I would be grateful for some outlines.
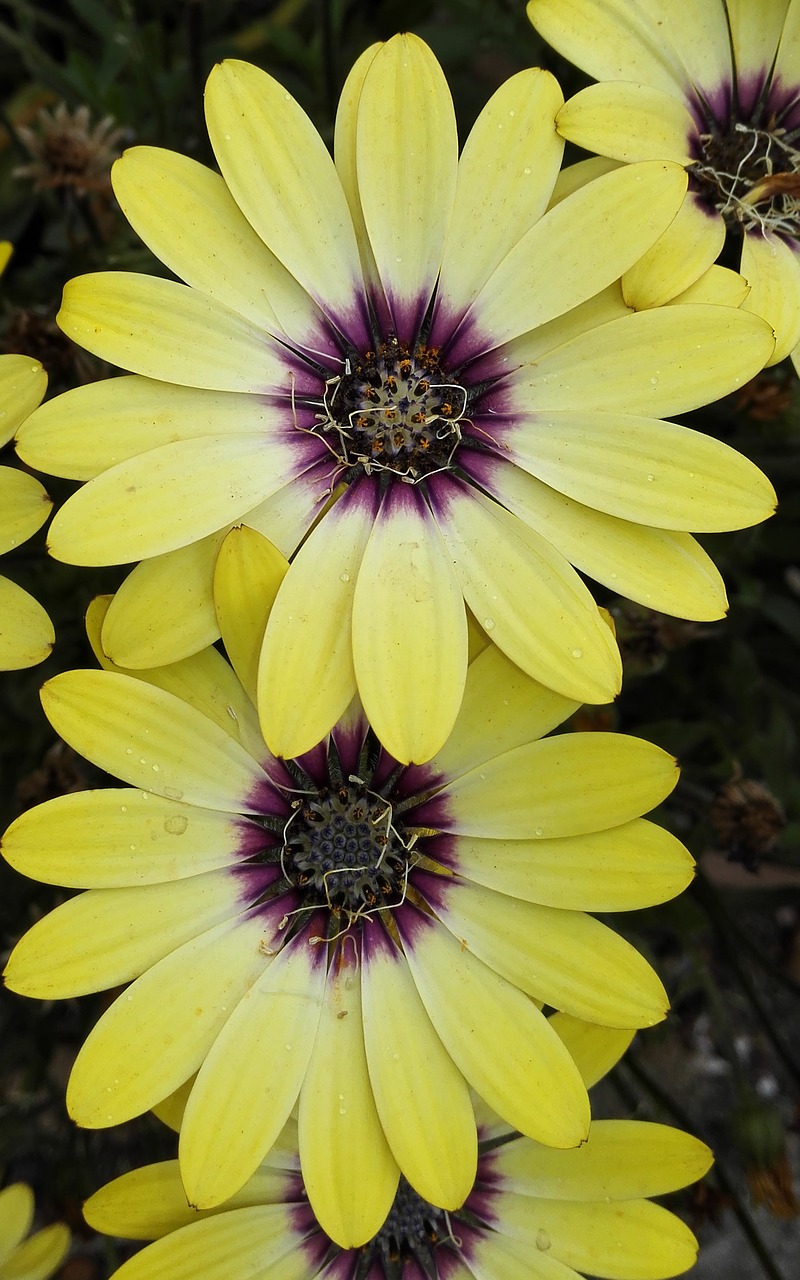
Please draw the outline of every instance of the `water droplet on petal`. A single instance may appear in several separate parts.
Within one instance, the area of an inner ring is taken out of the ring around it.
[[[483,623],[485,631],[490,631],[494,629],[495,625],[494,619],[490,618],[485,618]]]
[[[340,576],[340,580],[344,583],[350,582],[350,576],[348,572],[343,572]]]
[[[540,838],[543,834],[543,829],[540,825],[535,828],[535,835]]]
[[[538,1229],[536,1237],[536,1246],[538,1250],[543,1251],[549,1250],[551,1246],[551,1240],[547,1232],[542,1229]]]
[[[579,659],[583,657],[583,650],[579,648],[572,649],[572,658]]]
[[[654,474],[650,473],[647,475],[647,479],[649,482],[653,482],[655,478]]]

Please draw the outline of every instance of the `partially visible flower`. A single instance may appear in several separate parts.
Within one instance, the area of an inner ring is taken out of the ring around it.
[[[448,1213],[426,1202],[403,1180],[384,1224],[359,1248],[339,1247],[314,1216],[302,1183],[295,1128],[290,1121],[276,1150],[235,1197],[210,1215],[188,1207],[176,1160],[133,1170],[100,1190],[85,1203],[85,1219],[100,1232],[156,1241],[122,1266],[112,1280],[226,1280],[260,1276],[275,1280],[362,1280],[564,1280],[578,1280],[579,1272],[622,1280],[656,1280],[681,1274],[694,1264],[698,1248],[693,1234],[677,1217],[647,1199],[678,1189],[703,1176],[712,1162],[706,1145],[682,1132],[659,1124],[633,1121],[596,1121],[581,1148],[557,1152],[512,1132],[484,1106],[477,1105],[479,1152],[476,1174],[463,1205]],[[618,1034],[556,1014],[551,1023],[566,1037],[587,1085],[610,1066],[622,1050]]]
[[[5,577],[0,577],[0,670],[13,670],[36,665],[50,654],[55,638],[52,624],[46,612],[29,593]],[[42,485],[30,475],[14,468],[0,467],[0,554],[4,554],[27,540],[46,520],[52,504]],[[0,445],[7,443],[27,416],[41,403],[47,384],[47,376],[39,363],[21,355],[0,355]]]
[[[514,1127],[556,1147],[576,1146],[590,1123],[585,1088],[568,1053],[539,1008],[543,1003],[605,1026],[629,1028],[654,1024],[664,1016],[668,999],[656,974],[631,945],[586,912],[638,908],[676,895],[692,877],[692,858],[671,834],[639,817],[669,794],[677,777],[673,758],[647,742],[612,733],[544,735],[574,711],[575,704],[529,679],[492,645],[470,663],[464,703],[450,739],[429,765],[402,767],[381,748],[357,702],[314,750],[295,760],[278,761],[265,747],[253,703],[258,652],[271,599],[280,581],[273,548],[247,529],[234,531],[222,549],[217,587],[222,633],[243,685],[216,649],[136,678],[119,670],[66,672],[43,686],[43,706],[60,736],[95,763],[138,789],[114,789],[65,795],[26,813],[5,834],[2,851],[14,868],[48,882],[90,888],[37,923],[18,943],[6,970],[10,988],[40,998],[64,998],[136,980],[102,1016],[77,1057],[66,1096],[72,1116],[86,1127],[110,1126],[147,1110],[196,1071],[181,1139],[182,1174],[192,1203],[211,1207],[236,1192],[262,1160],[298,1100],[302,1173],[315,1212],[328,1229],[365,1240],[388,1212],[401,1172],[420,1195],[448,1210],[462,1203],[474,1176],[477,1144],[468,1084]],[[103,608],[99,602],[89,615],[90,634],[98,650]]]
[[[3,273],[13,253],[13,247],[11,243],[7,241],[0,241],[0,275]]]
[[[529,0],[528,15],[536,28],[558,51],[600,81],[575,95],[557,115],[558,132],[582,147],[625,162],[662,159],[683,163],[689,175],[689,192],[677,217],[661,239],[626,278],[626,293],[633,299],[661,303],[688,286],[731,244],[751,289],[742,307],[765,318],[775,329],[777,340],[769,364],[790,356],[800,370],[800,8],[794,0],[702,0],[691,4],[668,0]]]
[[[739,862],[752,871],[756,871],[762,858],[773,852],[780,839],[786,824],[786,817],[779,800],[762,782],[744,776],[738,768],[736,773],[717,793],[709,811],[709,819],[722,849],[731,861]]]
[[[445,742],[460,707],[467,664],[467,607],[493,640],[523,671],[569,697],[597,703],[613,699],[622,676],[618,652],[578,571],[654,608],[703,620],[724,615],[725,589],[712,563],[689,534],[758,523],[773,510],[773,488],[755,467],[722,443],[662,419],[728,393],[756,372],[773,353],[773,336],[763,321],[727,306],[678,306],[576,327],[574,310],[620,278],[669,226],[684,197],[687,176],[671,162],[616,168],[548,208],[564,148],[553,123],[564,98],[549,73],[528,69],[509,79],[485,106],[459,158],[453,105],[441,68],[423,41],[405,34],[364,52],[345,83],[336,124],[335,159],[284,87],[256,67],[229,60],[213,69],[206,89],[206,121],[222,176],[180,155],[150,147],[130,149],[113,168],[114,193],[137,233],[185,284],[121,271],[83,276],[68,283],[59,322],[74,341],[136,375],[69,392],[46,407],[19,439],[23,458],[46,470],[89,482],[59,510],[49,544],[56,558],[85,565],[141,561],[118,595],[104,627],[103,646],[116,663],[141,669],[199,651],[218,636],[211,591],[214,559],[227,528],[244,520],[294,556],[264,637],[260,708],[267,743],[277,755],[296,756],[320,741],[358,693],[381,742],[400,760],[424,763]]]
[[[17,126],[16,135],[31,155],[31,160],[13,170],[13,177],[31,179],[35,190],[66,189],[79,196],[92,192],[111,192],[110,172],[112,163],[119,153],[126,132],[125,128],[115,128],[113,118],[109,116],[92,125],[90,109],[83,104],[73,111],[61,101],[53,111],[41,109],[35,126]]]
[[[9,1185],[0,1192],[0,1280],[47,1280],[61,1264],[69,1248],[70,1234],[65,1224],[55,1223],[29,1236],[34,1214],[34,1194],[27,1184],[20,1182]]]

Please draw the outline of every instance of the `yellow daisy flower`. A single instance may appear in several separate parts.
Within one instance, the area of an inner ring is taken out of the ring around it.
[[[725,244],[733,245],[751,290],[742,307],[765,318],[776,331],[776,346],[768,364],[790,355],[800,371],[800,9],[794,0],[626,0],[530,0],[527,11],[533,25],[557,50],[601,82],[575,95],[558,114],[558,132],[583,147],[625,162],[667,159],[683,164],[689,175],[689,191],[679,214],[665,234],[624,282],[627,297],[635,306],[658,304],[689,286],[719,256]]]
[[[98,1231],[156,1242],[116,1271],[113,1280],[144,1280],[157,1274],[163,1280],[316,1280],[425,1280],[578,1280],[580,1271],[621,1280],[655,1280],[680,1274],[694,1263],[698,1247],[690,1230],[670,1212],[649,1202],[648,1197],[668,1193],[700,1178],[712,1164],[709,1148],[687,1134],[660,1124],[632,1121],[596,1121],[582,1147],[566,1151],[549,1149],[512,1131],[484,1106],[478,1103],[478,1161],[464,1204],[449,1212],[429,1203],[402,1179],[386,1219],[370,1234],[342,1230],[338,1187],[329,1187],[326,1220],[309,1204],[301,1173],[296,1126],[290,1121],[277,1148],[235,1198],[210,1215],[188,1207],[176,1160],[133,1170],[98,1191],[85,1205],[85,1217]],[[588,1086],[613,1062],[624,1046],[618,1034],[556,1014],[551,1022],[570,1045]],[[362,1154],[353,1146],[353,1160]]]
[[[77,1057],[66,1096],[70,1113],[82,1126],[104,1127],[144,1112],[197,1071],[180,1144],[183,1176],[191,1202],[207,1208],[235,1193],[263,1159],[299,1098],[300,1157],[312,1204],[335,1172],[337,1185],[353,1186],[379,1226],[403,1174],[422,1196],[448,1209],[462,1203],[475,1172],[476,1142],[470,1085],[508,1122],[535,1139],[563,1148],[578,1145],[589,1127],[588,1101],[577,1068],[538,1006],[542,1003],[609,1027],[643,1027],[663,1019],[668,1001],[657,975],[630,944],[585,911],[629,910],[674,896],[690,881],[692,859],[675,837],[639,817],[671,792],[677,775],[673,758],[649,743],[614,733],[569,733],[544,738],[576,705],[528,678],[492,645],[470,663],[463,706],[449,741],[427,766],[402,766],[381,748],[357,702],[319,745],[299,759],[280,761],[266,749],[249,694],[216,649],[139,677],[116,670],[64,672],[43,686],[43,706],[56,731],[75,749],[131,787],[61,796],[22,815],[3,838],[3,854],[17,870],[48,882],[89,889],[34,925],[15,947],[5,974],[11,989],[37,998],[66,998],[132,981],[97,1023]],[[222,634],[250,689],[263,619],[246,642],[221,610]],[[96,646],[103,617],[98,606],[89,621]],[[247,545],[259,536],[242,529],[233,539]]]
[[[285,88],[253,65],[227,60],[212,71],[206,91],[206,120],[221,176],[180,155],[147,146],[130,149],[113,168],[115,195],[135,230],[184,284],[122,272],[87,275],[67,284],[59,323],[76,342],[135,375],[73,390],[40,412],[20,437],[21,456],[46,470],[89,482],[58,512],[49,543],[55,557],[82,565],[141,561],[114,601],[102,638],[107,653],[126,667],[158,666],[198,651],[217,637],[211,589],[213,559],[230,524],[245,521],[295,556],[264,637],[261,711],[267,743],[276,754],[293,757],[313,747],[345,711],[357,690],[380,741],[401,761],[425,762],[448,738],[462,698],[467,662],[467,606],[501,649],[530,675],[570,698],[604,703],[619,690],[620,656],[574,566],[653,607],[701,618],[722,617],[725,593],[714,567],[687,532],[746,526],[770,514],[775,494],[760,472],[727,447],[660,418],[714,399],[752,376],[772,354],[773,336],[755,316],[710,306],[639,315],[564,339],[558,320],[621,276],[665,231],[682,203],[687,178],[678,164],[652,162],[610,173],[547,210],[564,146],[553,125],[564,98],[550,74],[534,69],[515,75],[490,99],[458,159],[455,117],[444,74],[425,43],[404,34],[364,52],[346,81],[336,122],[335,159]],[[290,726],[267,694],[279,678],[289,690]]]
[[[55,639],[55,633],[47,613],[29,593],[7,578],[0,576],[0,670],[13,670],[36,665],[49,655]],[[46,520],[52,504],[42,485],[31,476],[17,469],[1,466],[0,471],[0,555],[18,546],[32,535]],[[20,355],[0,355],[0,447],[8,442],[25,419],[41,403],[47,384],[47,377],[40,363]]]
[[[47,1280],[61,1264],[69,1248],[70,1234],[66,1225],[56,1223],[29,1236],[34,1214],[34,1196],[30,1186],[20,1182],[5,1187],[0,1193],[0,1280]]]

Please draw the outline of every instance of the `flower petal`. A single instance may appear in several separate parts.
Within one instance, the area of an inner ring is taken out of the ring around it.
[[[362,286],[357,246],[347,204],[330,155],[311,121],[281,84],[255,66],[231,58],[215,66],[207,81],[205,101],[209,137],[224,179],[242,213],[269,249],[326,313],[334,313],[341,327],[355,309],[354,297]]]
[[[586,1020],[611,1027],[650,1026],[663,1019],[669,1006],[668,997],[654,970],[630,944],[606,926],[581,912],[560,910],[520,900],[463,882],[447,893],[437,913],[463,946],[512,984],[537,1000]]]
[[[383,935],[371,930],[366,936],[362,972],[363,1029],[373,1093],[383,1129],[401,1171],[421,1197],[431,1203],[451,1210],[461,1206],[472,1188],[477,1165],[477,1134],[468,1085],[443,1045],[423,1006],[402,952],[383,939]]]
[[[110,672],[89,670],[64,672],[44,684],[41,695],[46,715],[57,732],[88,760],[130,784],[175,800],[234,813],[262,812],[262,804],[248,797],[266,782],[266,775],[243,748],[207,717],[173,695],[130,676]]]
[[[515,462],[552,487],[587,506],[633,522],[669,529],[714,532],[750,526],[771,516],[777,501],[773,487],[765,475],[743,455],[722,442],[678,424],[657,419],[610,412],[556,410],[543,414],[519,415],[516,424],[503,434],[503,442]]]
[[[47,385],[47,375],[39,362],[27,356],[3,353],[0,357],[0,401],[4,413],[0,421],[0,445],[4,445],[11,439],[22,424],[39,405],[44,396]]]
[[[571,97],[557,115],[557,128],[562,136],[587,150],[625,162],[669,160],[688,165],[694,158],[689,144],[698,131],[695,121],[685,102],[673,94],[650,84],[615,81],[591,85]]]
[[[587,1088],[593,1087],[621,1058],[629,1046],[634,1036],[634,1030],[608,1028],[589,1023],[562,1012],[557,1012],[550,1016],[550,1025],[564,1043],[575,1062]]]
[[[545,1239],[552,1254],[567,1264],[608,1280],[663,1280],[688,1270],[697,1258],[697,1241],[689,1228],[676,1216],[646,1200],[634,1200],[618,1203],[575,1204],[556,1200],[539,1200],[510,1193],[503,1195],[502,1225],[505,1233],[514,1235],[530,1249],[541,1248]]]
[[[671,225],[641,259],[622,276],[623,295],[628,305],[638,310],[660,306],[675,299],[701,277],[715,262],[722,251],[726,234],[724,220],[689,193]]]
[[[459,162],[456,195],[444,251],[436,308],[455,316],[468,307],[497,266],[529,227],[539,220],[547,208],[563,153],[563,143],[555,129],[555,117],[564,100],[556,79],[548,72],[536,67],[513,75],[494,93],[479,116],[468,137]]]
[[[226,871],[211,871],[180,882],[144,885],[133,888],[93,889],[70,899],[41,919],[23,935],[9,959],[5,973],[7,985],[20,993],[42,999],[66,998],[110,988],[134,978],[184,942],[229,917],[239,909],[243,885]]]
[[[543,356],[528,370],[516,370],[511,379],[505,412],[559,410],[611,411],[660,417],[682,413],[708,403],[732,391],[759,371],[772,354],[772,339],[766,325],[734,308],[698,305],[685,308],[676,305],[638,312],[588,331]]]
[[[519,1242],[497,1231],[478,1234],[469,1257],[470,1273],[478,1280],[583,1280],[576,1271],[566,1266],[556,1258]]]
[[[492,643],[470,663],[462,705],[451,736],[433,759],[432,768],[448,777],[456,777],[482,762],[544,735],[568,718],[580,705],[527,676]]]
[[[774,351],[763,363],[770,365],[777,363],[792,351],[800,340],[800,255],[776,234],[762,234],[757,230],[750,230],[744,235],[740,270],[750,285],[750,292],[742,305],[742,310],[761,316],[775,329],[776,344]]]
[[[597,911],[627,911],[666,901],[681,892],[692,881],[694,861],[681,843],[666,830],[641,819],[589,835],[535,840],[494,840],[459,836],[453,860],[460,874],[487,887],[523,900],[563,909]]]
[[[44,403],[21,427],[17,451],[26,463],[39,470],[77,480],[87,480],[127,460],[164,444],[213,436],[255,434],[272,435],[287,421],[285,405],[246,393],[218,391],[180,386],[134,375],[128,375],[79,386]]]
[[[204,1061],[189,1098],[180,1137],[179,1158],[188,1200],[202,1209],[219,1204],[239,1190],[260,1164],[283,1127],[297,1099],[311,1056],[324,999],[325,976],[324,947],[309,945],[308,928],[286,944],[236,1006]]]
[[[669,300],[670,304],[685,304],[706,303],[739,308],[749,292],[749,285],[738,272],[715,264],[710,267],[690,286],[675,297]]]
[[[345,1250],[361,1246],[378,1233],[390,1211],[398,1187],[399,1171],[381,1126],[373,1096],[364,1043],[359,972],[345,946],[334,957],[329,968],[323,1008],[307,1072],[300,1093],[298,1120],[299,1144],[303,1180],[314,1215],[325,1233]]]
[[[221,636],[229,660],[250,701],[255,705],[258,664],[265,628],[279,588],[289,567],[286,559],[273,544],[253,529],[242,526],[230,531],[221,546],[214,572],[214,603]]]
[[[574,1202],[625,1200],[659,1196],[683,1188],[701,1178],[711,1166],[713,1157],[709,1148],[695,1137],[667,1125],[631,1120],[594,1120],[587,1141],[580,1148],[567,1152],[521,1141],[509,1143],[497,1149],[492,1163],[502,1187],[526,1195]]]
[[[619,733],[592,732],[564,734],[520,746],[483,764],[446,785],[447,812],[440,822],[443,829],[459,834],[517,839],[576,836],[624,824],[656,806],[672,791],[677,781],[677,767],[671,755],[647,741]]]
[[[288,389],[288,364],[264,332],[225,306],[186,286],[168,280],[125,272],[101,272],[75,277],[65,285],[62,307],[56,318],[63,332],[84,348],[122,368],[167,382],[222,391],[265,392],[278,387]]]
[[[124,1122],[146,1111],[198,1071],[230,1013],[258,979],[269,962],[262,948],[279,945],[277,927],[280,913],[273,913],[272,928],[262,912],[231,917],[178,945],[139,977],[106,1011],[85,1040],[74,1065],[67,1090],[67,1105],[73,1119],[84,1127],[95,1128]],[[129,1069],[132,1046],[136,1047],[136,1071]]]
[[[704,621],[722,618],[728,607],[723,581],[710,558],[689,534],[652,528],[611,517],[563,496],[518,468],[497,463],[494,484],[487,486],[507,507],[553,543],[565,557],[583,571],[612,590],[648,606],[681,617]]]
[[[426,1010],[453,1061],[479,1095],[511,1125],[532,1138],[561,1148],[577,1146],[584,1140],[589,1126],[589,1108],[586,1093],[575,1064],[544,1016],[532,1001],[463,948],[447,929],[416,916],[410,930],[401,926],[407,960]]]
[[[664,40],[658,26],[641,5],[625,0],[529,0],[527,10],[529,19],[545,40],[564,56],[598,80],[629,81],[651,84],[671,93],[682,93],[686,86],[686,73],[669,43]]]
[[[17,1182],[6,1186],[0,1193],[0,1264],[3,1264],[28,1234],[33,1223],[35,1204],[33,1191],[27,1183]]]
[[[359,693],[371,724],[383,744],[398,761],[422,763],[430,758],[448,737],[457,716],[463,694],[467,663],[467,627],[464,603],[447,549],[426,504],[414,486],[396,485],[386,493],[369,538],[358,575],[353,602],[353,657]]]
[[[65,794],[26,811],[5,832],[2,843],[3,856],[16,870],[49,884],[78,888],[104,888],[169,882],[238,863],[247,825],[241,820],[213,810],[204,810],[137,790],[109,789]]]
[[[223,529],[200,541],[142,562],[126,578],[112,600],[103,625],[102,646],[109,658],[124,669],[137,669],[167,665],[199,651],[213,643],[219,636],[212,591],[214,561],[227,530]]]
[[[683,170],[673,163],[647,162],[613,170],[571,194],[536,223],[504,258],[479,295],[447,356],[452,363],[476,354],[475,348],[486,352],[572,309],[616,280],[653,245],[677,214],[686,191],[687,177]],[[598,241],[604,243],[602,256],[595,251]]]
[[[9,671],[31,667],[43,661],[50,655],[55,641],[55,633],[51,620],[42,606],[25,590],[4,576],[0,576],[0,671]]]
[[[126,218],[143,241],[182,280],[275,335],[286,331],[295,341],[307,339],[318,328],[320,315],[306,292],[264,244],[239,209],[220,175],[184,155],[156,147],[139,146],[128,149],[113,165],[111,177],[115,195]]]
[[[60,1265],[68,1252],[70,1241],[70,1230],[62,1223],[55,1223],[35,1233],[19,1245],[12,1258],[8,1259],[4,1267],[4,1280],[47,1280]]]
[[[60,509],[51,527],[48,546],[55,558],[78,564],[124,563],[169,552],[214,533],[229,522],[238,520],[259,503],[285,486],[295,472],[298,460],[286,441],[250,434],[173,442],[127,460],[91,480]]]
[[[258,706],[266,740],[275,754],[289,758],[297,757],[317,744],[346,710],[357,690],[353,658],[352,615],[357,579],[377,511],[377,489],[373,481],[366,480],[349,488],[324,516],[298,552],[276,598],[265,633],[258,672]]]
[[[10,467],[0,467],[0,555],[27,541],[45,521],[53,503],[42,486],[35,478],[20,470]]]
[[[438,484],[432,496],[436,518],[454,564],[466,602],[495,644],[530,676],[555,689],[565,697],[591,702],[609,702],[619,690],[621,667],[614,639],[599,615],[590,593],[558,551],[503,508],[464,483],[448,480]]]
[[[401,341],[414,341],[437,279],[455,194],[459,147],[451,95],[441,67],[425,42],[408,32],[394,37],[379,48],[366,71],[357,110],[355,154],[359,197],[369,241],[396,332]]]

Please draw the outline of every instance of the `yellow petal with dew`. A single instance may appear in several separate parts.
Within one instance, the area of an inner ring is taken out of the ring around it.
[[[455,314],[469,306],[495,268],[523,234],[545,213],[563,156],[563,142],[556,131],[555,117],[564,100],[559,85],[550,73],[536,67],[514,74],[493,94],[469,134],[459,162],[455,201],[446,240],[438,294],[440,306]]]
[[[503,1197],[503,1229],[531,1249],[546,1247],[567,1264],[606,1280],[664,1280],[688,1270],[697,1259],[697,1242],[689,1228],[676,1216],[646,1200],[606,1203],[578,1204],[555,1200],[536,1200],[531,1197],[505,1193]]]
[[[433,769],[451,778],[461,775],[480,763],[546,734],[569,717],[580,705],[529,677],[494,644],[488,646],[470,663],[461,709],[450,737],[433,759]]]
[[[238,1003],[207,1056],[190,1095],[181,1132],[179,1155],[183,1180],[190,1203],[204,1209],[219,1204],[240,1189],[262,1161],[295,1105],[311,1056],[324,999],[325,965],[322,946],[310,946],[307,929],[282,949],[262,975]]]
[[[588,835],[552,839],[500,840],[460,836],[454,853],[459,873],[484,886],[521,899],[563,909],[595,911],[626,911],[665,902],[685,889],[693,878],[694,861],[686,849],[671,833],[641,818],[628,823]]]
[[[0,554],[4,554],[27,540],[45,522],[53,503],[42,486],[35,478],[20,470],[9,467],[0,467]]]
[[[55,633],[51,620],[42,606],[25,590],[4,576],[0,576],[0,671],[16,670],[31,667],[45,660],[51,653],[55,640]]]
[[[204,538],[232,521],[240,520],[248,511],[285,486],[293,474],[293,458],[285,443],[252,433],[173,442],[127,460],[86,483],[60,510],[51,526],[48,543],[52,556],[70,563],[91,565],[129,562],[163,554]]]
[[[699,544],[688,533],[657,529],[619,519],[577,503],[510,464],[498,464],[496,476],[497,495],[515,513],[542,535],[548,537],[564,556],[578,568],[615,591],[645,605],[681,617],[707,622],[723,617],[728,608],[725,588],[717,568]]]
[[[8,827],[2,839],[3,856],[16,870],[46,883],[78,888],[113,888],[181,880],[207,871],[237,864],[247,828],[243,820],[212,810],[203,810],[139,790],[111,789],[78,792],[57,797],[27,811]]]
[[[586,1020],[613,1027],[651,1026],[665,1017],[670,1002],[654,970],[633,946],[602,923],[580,912],[559,910],[492,892],[479,886],[459,884],[448,894],[438,914],[460,943],[501,976],[533,998]]]
[[[179,278],[273,334],[287,332],[295,341],[307,338],[319,322],[319,314],[307,293],[264,244],[237,206],[222,177],[189,157],[157,147],[139,146],[128,149],[112,166],[112,183],[119,206],[139,236]]]
[[[356,692],[351,619],[357,580],[378,504],[372,482],[351,487],[321,520],[297,554],[279,591],[267,625],[258,671],[258,706],[266,740],[276,754],[291,758],[300,755],[318,743],[346,710]]]
[[[644,83],[615,81],[591,85],[571,97],[559,112],[557,119],[558,131],[563,137],[587,150],[625,162],[669,160],[688,165],[693,159],[690,143],[697,131],[695,121],[683,100],[666,91]]]
[[[506,344],[502,351],[504,363],[510,372],[522,365],[534,364],[544,353],[554,350],[578,335],[618,318],[632,314],[623,299],[619,280],[615,281],[604,290],[560,316]]]
[[[56,731],[87,759],[130,784],[174,800],[235,813],[260,812],[258,801],[247,798],[264,782],[266,776],[247,752],[207,717],[171,694],[127,675],[101,671],[72,671],[62,673],[46,683],[41,692],[45,712]]]
[[[191,656],[164,666],[140,670],[117,667],[105,654],[102,647],[103,625],[112,597],[97,597],[90,603],[86,616],[87,635],[98,662],[103,669],[130,676],[178,697],[184,703],[196,709],[222,729],[260,763],[265,764],[269,758],[260,730],[255,709],[230,665],[216,649],[208,647]]]
[[[67,1105],[72,1118],[83,1127],[95,1128],[121,1123],[147,1111],[198,1070],[230,1014],[270,963],[263,948],[277,945],[275,928],[255,914],[225,920],[177,946],[141,975],[104,1013],[85,1041],[74,1064],[67,1090]],[[136,1071],[130,1069],[131,1055],[135,1053]]]
[[[0,445],[7,443],[27,418],[39,405],[44,396],[47,385],[47,375],[39,362],[26,356],[14,354],[2,354],[0,358],[0,403],[2,415],[0,419]]]
[[[659,417],[686,412],[729,393],[756,374],[772,354],[772,337],[766,324],[736,308],[697,305],[685,308],[673,306],[638,312],[586,332],[540,358],[529,370],[517,370],[511,381],[508,412],[518,405],[520,412],[558,410],[610,411]]]
[[[661,306],[674,299],[699,279],[715,262],[722,250],[726,234],[724,220],[689,193],[681,206],[675,219],[651,249],[623,275],[621,284],[626,304],[637,310]]]
[[[51,399],[34,412],[20,429],[17,452],[28,465],[50,474],[86,481],[114,466],[164,444],[213,436],[242,435],[250,432],[268,436],[286,423],[286,406],[243,392],[228,392],[181,386],[135,375],[128,375],[79,386]]]
[[[735,449],[703,433],[662,419],[611,412],[557,410],[523,417],[503,438],[512,460],[551,487],[585,505],[629,521],[667,529],[715,532],[754,525],[772,515],[777,501],[773,487],[762,471]]]
[[[693,304],[697,303],[729,306],[739,308],[749,293],[749,286],[742,275],[730,269],[715,264],[710,267],[688,288],[669,301],[671,305]]]
[[[459,834],[527,840],[536,837],[577,836],[621,825],[657,806],[674,788],[678,775],[674,757],[648,741],[617,733],[594,732],[564,734],[520,746],[484,763],[446,786],[447,814],[442,820],[443,829]]]
[[[483,347],[488,351],[561,315],[607,287],[644,254],[673,221],[685,194],[688,177],[675,163],[647,162],[613,170],[578,190],[547,212],[517,243],[492,274],[467,315],[475,324]],[[603,242],[603,255],[596,254],[597,242]],[[452,356],[457,359],[458,337]],[[474,346],[474,335],[468,341]]]
[[[352,310],[355,292],[361,283],[357,246],[348,207],[330,155],[308,117],[280,83],[255,66],[231,58],[213,67],[206,86],[206,119],[215,156],[231,194],[250,225],[288,271],[322,308],[344,320]]]
[[[213,644],[219,636],[212,591],[214,561],[226,531],[222,530],[198,542],[143,562],[133,569],[114,596],[104,623],[102,641],[104,650],[115,663],[126,669],[139,669],[170,664]]]
[[[363,1026],[369,1072],[378,1111],[386,1137],[402,1173],[421,1197],[431,1203],[454,1211],[465,1201],[473,1186],[477,1164],[477,1134],[468,1085],[445,1048],[425,1010],[402,953],[384,941],[370,938],[362,966]]]
[[[741,272],[750,286],[750,291],[742,306],[742,310],[762,317],[774,328],[776,341],[774,351],[762,362],[768,366],[777,363],[790,353],[800,340],[800,256],[777,234],[763,234],[755,229],[747,231],[743,238]]]
[[[687,85],[687,73],[670,45],[663,38],[658,27],[639,4],[632,5],[629,0],[529,0],[527,7],[528,17],[538,32],[559,52],[597,80],[630,81],[651,84],[667,92],[682,94]]]
[[[61,999],[106,989],[131,980],[188,940],[239,911],[242,885],[226,871],[213,871],[179,882],[124,888],[93,889],[68,900],[40,920],[25,933],[10,956],[5,973],[7,985],[20,993],[42,999]]]
[[[730,35],[727,17],[723,6],[716,4],[709,5],[705,0],[639,0],[640,8],[650,16],[664,45],[673,50],[693,82],[703,93],[704,88],[730,83],[732,73]]]
[[[293,1225],[291,1207],[283,1204],[270,1204],[243,1208],[201,1218],[178,1230],[168,1234],[127,1260],[115,1273],[114,1280],[197,1280],[201,1276],[206,1280],[266,1280],[304,1280],[308,1273],[308,1263]]]
[[[58,1268],[65,1258],[70,1244],[70,1231],[64,1223],[55,1223],[37,1232],[21,1243],[13,1256],[6,1260],[3,1269],[4,1280],[47,1280]]]
[[[576,1064],[587,1089],[593,1087],[621,1058],[630,1045],[635,1033],[633,1029],[621,1029],[609,1028],[585,1021],[563,1012],[555,1012],[550,1018],[550,1025],[565,1045]]]
[[[466,602],[493,641],[524,672],[568,698],[591,702],[609,702],[620,689],[621,665],[615,642],[599,615],[590,593],[560,553],[515,517],[475,489],[453,485],[436,489],[436,517],[455,567]]]
[[[565,1047],[535,1004],[516,988],[485,965],[438,923],[415,923],[411,937],[403,943],[413,978],[431,1021],[453,1061],[479,1095],[511,1125],[532,1138],[562,1148],[578,1146],[585,1138],[589,1127],[589,1103],[581,1078]]]
[[[80,346],[126,370],[164,381],[221,391],[264,392],[276,387],[288,389],[287,368],[276,347],[262,330],[222,304],[190,288],[173,281],[126,272],[99,272],[74,278],[65,285],[62,307],[56,318],[63,332]]]
[[[298,1119],[299,1144],[303,1181],[314,1214],[322,1229],[343,1249],[358,1248],[378,1233],[390,1211],[398,1187],[399,1169],[384,1135],[373,1096],[364,1043],[359,970],[344,946],[334,957],[329,969],[323,1006],[313,1050],[300,1093]]]
[[[372,529],[358,575],[353,602],[353,657],[359,693],[371,725],[383,744],[398,761],[420,763],[429,759],[448,737],[459,711],[466,676],[468,637],[464,603],[448,551],[427,506],[413,486],[399,485],[388,491]]]
[[[584,1280],[578,1273],[554,1257],[520,1242],[499,1231],[478,1234],[470,1256],[470,1272],[475,1280]]]
[[[337,172],[346,197],[357,240],[365,284],[374,295],[380,293],[380,280],[364,219],[358,184],[356,147],[359,104],[366,74],[381,46],[377,41],[368,47],[356,60],[348,73],[340,95],[336,113],[334,133],[334,158]]]
[[[82,1214],[91,1227],[104,1234],[148,1241],[156,1239],[175,1231],[202,1217],[249,1205],[279,1204],[290,1196],[289,1180],[285,1172],[262,1166],[241,1191],[223,1206],[208,1211],[199,1211],[189,1207],[180,1177],[178,1160],[169,1160],[130,1170],[99,1189],[84,1202]]]
[[[1,1266],[29,1232],[33,1222],[35,1203],[32,1189],[27,1183],[17,1182],[6,1186],[0,1193],[0,1264]]]
[[[233,669],[251,701],[255,705],[258,665],[265,628],[279,588],[289,567],[286,559],[270,541],[252,529],[242,526],[231,530],[220,548],[214,572],[214,603],[222,640]]]
[[[413,340],[437,280],[455,195],[458,160],[458,139],[451,95],[443,71],[427,44],[411,33],[396,35],[379,48],[366,70],[357,110],[355,155],[359,198],[369,242],[397,333],[403,340]]]
[[[712,1165],[713,1155],[704,1143],[689,1134],[666,1125],[634,1120],[594,1120],[587,1141],[580,1148],[567,1152],[525,1142],[509,1142],[495,1154],[493,1165],[503,1188],[534,1197],[578,1202],[624,1200],[658,1196],[683,1188],[703,1177]]]

